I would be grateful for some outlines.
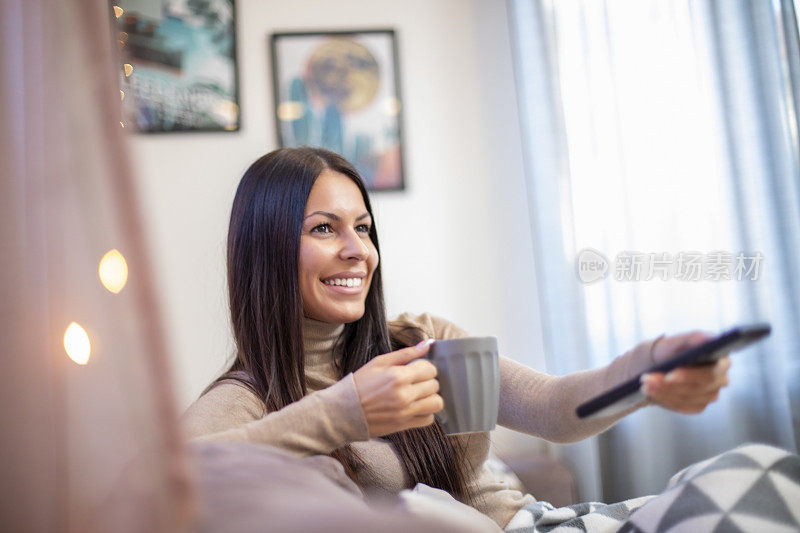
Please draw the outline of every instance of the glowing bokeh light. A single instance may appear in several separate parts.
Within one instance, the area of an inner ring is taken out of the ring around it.
[[[122,254],[117,249],[112,249],[104,255],[99,264],[98,273],[101,281],[106,289],[115,294],[119,293],[126,284],[128,277],[128,269],[127,264]]]
[[[114,11],[116,18],[120,18],[124,12],[124,11],[121,7],[117,6],[113,6]]]
[[[396,98],[391,97],[385,99],[383,103],[383,110],[385,114],[391,116],[396,115],[400,112],[401,106],[400,101]]]
[[[279,120],[284,121],[292,121],[303,117],[306,113],[306,107],[304,103],[296,101],[285,101],[278,106],[277,113]]]
[[[131,64],[127,63],[123,64],[124,68],[125,76],[129,76],[131,75],[133,71],[133,67]]]
[[[64,335],[64,347],[67,354],[75,363],[82,365],[87,364],[90,356],[90,341],[87,333],[81,326],[73,321],[68,327]]]

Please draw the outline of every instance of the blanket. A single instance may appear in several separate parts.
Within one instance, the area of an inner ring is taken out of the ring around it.
[[[646,496],[611,504],[591,502],[556,508],[546,502],[536,502],[525,506],[515,515],[505,529],[506,533],[562,533],[579,531],[596,532],[644,533],[679,532],[800,532],[800,457],[783,450],[763,444],[748,444],[686,467],[670,479],[665,490],[659,495]]]

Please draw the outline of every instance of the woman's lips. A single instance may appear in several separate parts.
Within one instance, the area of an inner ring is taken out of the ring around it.
[[[338,293],[352,295],[361,293],[364,287],[363,283],[357,287],[351,287],[336,285],[330,285],[320,281],[325,287],[333,291]]]

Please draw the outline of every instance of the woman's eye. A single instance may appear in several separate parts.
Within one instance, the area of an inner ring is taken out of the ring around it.
[[[328,234],[333,232],[333,227],[328,223],[324,223],[326,224],[321,224],[314,227],[310,230],[311,233],[315,233]],[[356,230],[361,233],[368,235],[371,228],[370,224],[361,224],[356,227]]]
[[[329,233],[332,229],[330,225],[331,224],[326,223],[314,227],[311,230],[312,233],[316,232],[319,233]],[[323,228],[327,229],[327,231],[323,231]]]

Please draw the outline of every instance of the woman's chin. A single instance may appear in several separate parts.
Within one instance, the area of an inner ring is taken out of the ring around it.
[[[351,309],[333,309],[322,312],[314,313],[318,316],[312,317],[324,322],[341,324],[355,322],[364,316],[364,306],[362,305]]]

